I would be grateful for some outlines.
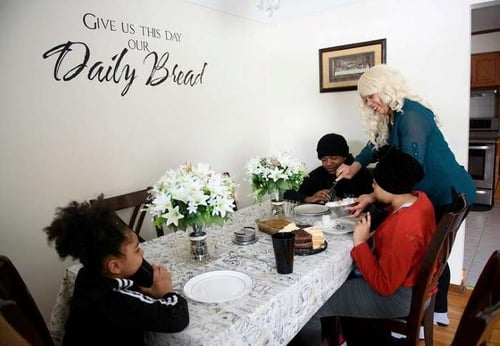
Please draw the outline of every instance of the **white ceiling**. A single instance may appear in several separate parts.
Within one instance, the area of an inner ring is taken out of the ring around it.
[[[261,22],[272,22],[321,11],[333,7],[348,3],[353,3],[362,0],[280,0],[280,6],[271,17],[266,17],[263,11],[257,8],[256,4],[256,0],[183,0],[185,1],[230,14]]]
[[[285,19],[322,11],[326,9],[349,3],[359,2],[363,0],[280,0],[280,6],[274,13],[272,17],[267,17],[263,11],[257,8],[256,4],[256,0],[183,0],[204,7],[209,8],[237,16],[261,22],[273,22]],[[472,13],[472,32],[491,29],[500,28],[500,0],[495,0],[482,3],[474,6]]]

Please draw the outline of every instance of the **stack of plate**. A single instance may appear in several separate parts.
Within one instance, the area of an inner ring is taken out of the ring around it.
[[[327,207],[323,205],[317,204],[302,204],[294,207],[294,211],[296,215],[309,216],[318,216],[325,215],[330,213],[330,209]]]
[[[330,209],[324,205],[316,204],[300,204],[302,205],[295,206],[293,210],[295,216],[294,219],[298,225],[312,225],[321,220],[322,216],[330,214]]]

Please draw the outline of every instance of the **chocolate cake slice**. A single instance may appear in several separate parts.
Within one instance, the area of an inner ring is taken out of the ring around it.
[[[312,249],[313,245],[312,239],[312,235],[304,230],[302,229],[298,229],[300,230],[295,231],[295,236],[294,247],[297,249]]]

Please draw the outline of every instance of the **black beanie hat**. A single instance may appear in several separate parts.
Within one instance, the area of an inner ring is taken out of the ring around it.
[[[410,155],[407,154],[395,148],[391,148],[383,157],[381,157],[373,172],[374,179],[381,188],[390,193],[399,194],[410,193],[416,184],[421,181],[424,176],[424,172],[420,163]]]
[[[349,148],[345,139],[343,136],[334,133],[330,133],[323,136],[318,142],[317,146],[318,160],[325,156],[338,156],[347,157],[349,154]]]

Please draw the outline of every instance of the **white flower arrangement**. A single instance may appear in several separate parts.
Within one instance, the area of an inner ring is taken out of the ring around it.
[[[304,178],[308,175],[305,163],[299,160],[292,158],[288,152],[281,152],[276,155],[265,157],[259,157],[251,159],[247,162],[246,168],[251,181],[253,194],[257,201],[261,202],[264,195],[269,194],[277,194],[273,198],[277,199],[278,194],[287,190],[297,190],[303,182]]]
[[[201,163],[194,165],[188,162],[176,170],[168,170],[151,189],[152,201],[147,207],[154,220],[155,225],[160,227],[164,225],[175,230],[181,229],[186,230],[187,226],[208,226],[214,224],[222,224],[231,218],[235,206],[234,201],[236,186],[228,176],[212,171],[209,165]]]

